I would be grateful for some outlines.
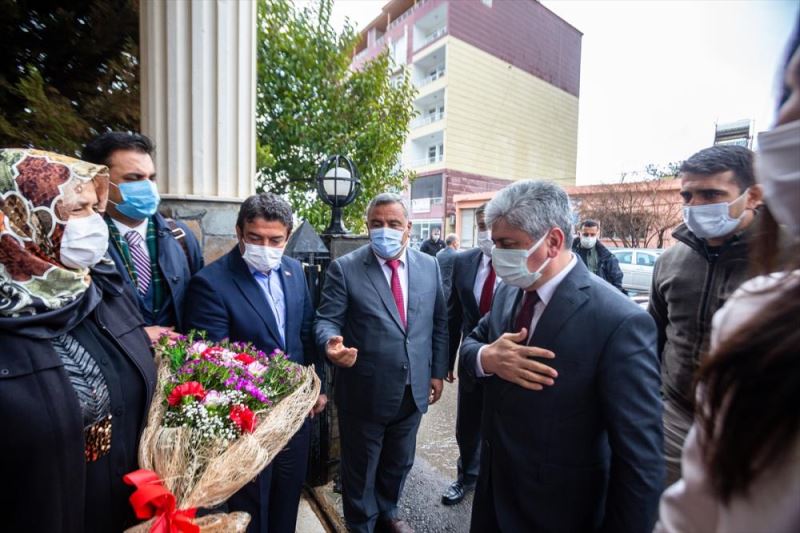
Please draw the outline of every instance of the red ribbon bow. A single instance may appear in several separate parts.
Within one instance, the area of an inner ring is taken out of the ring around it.
[[[193,522],[196,512],[195,508],[177,510],[175,496],[164,487],[160,479],[154,471],[139,469],[124,476],[122,481],[137,488],[129,499],[138,519],[145,520],[153,517],[157,517],[150,529],[150,533],[199,533],[200,527]]]

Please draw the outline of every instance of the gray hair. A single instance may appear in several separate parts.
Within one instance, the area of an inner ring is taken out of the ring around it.
[[[570,246],[570,237],[572,233],[572,213],[569,197],[563,189],[554,182],[526,180],[516,182],[500,190],[488,204],[485,215],[487,225],[491,227],[496,220],[502,219],[507,223],[522,230],[529,235],[532,239],[537,240],[552,228],[557,227],[561,229],[565,236],[564,247]]]
[[[401,205],[406,220],[409,220],[409,210],[404,198],[399,194],[388,192],[387,192],[376,195],[368,204],[366,211],[366,217],[368,218],[371,211],[377,206],[397,203]]]
[[[449,234],[448,234],[445,240],[446,245],[450,246],[458,240],[458,238],[457,234],[453,233]]]

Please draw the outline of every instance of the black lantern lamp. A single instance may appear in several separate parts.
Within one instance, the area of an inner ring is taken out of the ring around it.
[[[360,182],[358,172],[353,162],[348,158],[342,155],[335,155],[330,157],[321,164],[317,173],[317,191],[321,199],[332,208],[331,223],[324,233],[330,235],[340,235],[348,233],[342,222],[342,212],[343,208],[353,202],[360,191]]]

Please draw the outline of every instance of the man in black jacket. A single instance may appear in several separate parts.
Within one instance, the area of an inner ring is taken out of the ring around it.
[[[622,286],[623,275],[617,259],[599,240],[600,227],[595,220],[586,220],[581,224],[579,236],[574,239],[572,245],[572,251],[583,260],[590,272],[597,275],[618,289],[624,294],[628,294]]]
[[[441,230],[438,228],[433,228],[430,233],[430,237],[423,242],[420,247],[420,251],[429,255],[435,257],[439,251],[443,250],[446,246],[444,242],[441,238]]]

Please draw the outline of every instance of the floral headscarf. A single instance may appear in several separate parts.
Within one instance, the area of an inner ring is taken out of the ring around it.
[[[99,202],[99,210],[104,211],[108,193],[108,172],[105,166],[92,164],[50,152],[21,149],[1,149],[0,154],[0,317],[28,317],[62,309],[81,300],[91,284],[88,272],[65,267],[60,261],[60,244],[72,202],[76,201],[83,183],[93,182]]]

